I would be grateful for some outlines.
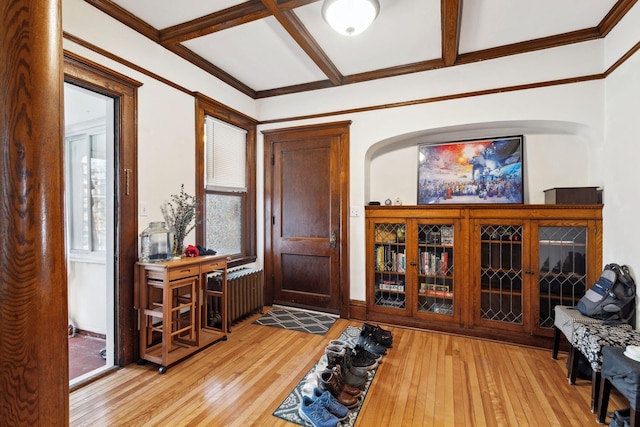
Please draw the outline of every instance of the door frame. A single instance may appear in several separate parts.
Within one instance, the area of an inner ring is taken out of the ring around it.
[[[273,186],[274,162],[273,139],[280,136],[284,137],[292,133],[302,133],[311,137],[322,136],[339,138],[340,153],[339,158],[340,177],[339,188],[339,211],[340,223],[338,240],[340,251],[339,259],[340,279],[340,318],[350,318],[349,240],[349,132],[351,121],[341,121],[321,124],[261,131],[263,135],[264,161],[264,221],[265,227],[264,260],[265,282],[265,303],[269,305],[273,304],[274,296],[274,258],[272,233],[273,229],[272,221],[273,207]]]
[[[143,84],[70,52],[64,51],[64,81],[108,96],[116,100],[115,111],[117,155],[115,166],[114,260],[115,266],[114,278],[115,282],[114,305],[115,309],[114,318],[114,363],[120,367],[138,360],[137,312],[134,308],[134,265],[138,258],[137,168],[137,88]]]

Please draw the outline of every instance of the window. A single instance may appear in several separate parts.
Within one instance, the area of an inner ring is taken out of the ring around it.
[[[197,196],[202,202],[202,221],[198,228],[198,243],[207,248],[215,250],[219,255],[226,255],[232,258],[231,266],[255,261],[256,255],[255,231],[256,227],[255,206],[255,156],[256,122],[212,100],[199,95],[196,100],[197,108],[197,161],[198,185]]]
[[[87,133],[66,137],[67,157],[67,184],[69,188],[67,199],[67,219],[69,223],[68,231],[69,235],[69,248],[72,254],[87,254],[93,252],[104,252],[106,248],[107,223],[106,206],[107,177],[106,162],[106,135],[103,127]]]

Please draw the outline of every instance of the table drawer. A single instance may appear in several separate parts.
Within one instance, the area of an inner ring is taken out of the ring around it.
[[[226,264],[226,260],[222,259],[223,260],[213,260],[208,262],[202,263],[200,269],[201,273],[208,273],[217,270],[221,270],[225,268]]]
[[[198,265],[194,265],[190,266],[185,266],[178,268],[169,270],[169,281],[173,281],[179,279],[199,275],[200,271]]]

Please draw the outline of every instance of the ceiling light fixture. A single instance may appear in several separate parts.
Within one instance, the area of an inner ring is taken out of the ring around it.
[[[322,7],[322,14],[323,18],[334,30],[343,35],[352,36],[359,34],[369,27],[376,18],[379,12],[380,6],[378,0],[324,0]]]

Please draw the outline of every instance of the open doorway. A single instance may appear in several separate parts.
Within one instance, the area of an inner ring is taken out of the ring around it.
[[[65,228],[68,281],[69,345],[69,374],[71,386],[110,368],[114,365],[114,282],[115,278],[114,251],[115,228],[114,219],[115,138],[114,134],[115,114],[114,99],[67,82],[64,86],[65,126]]]

